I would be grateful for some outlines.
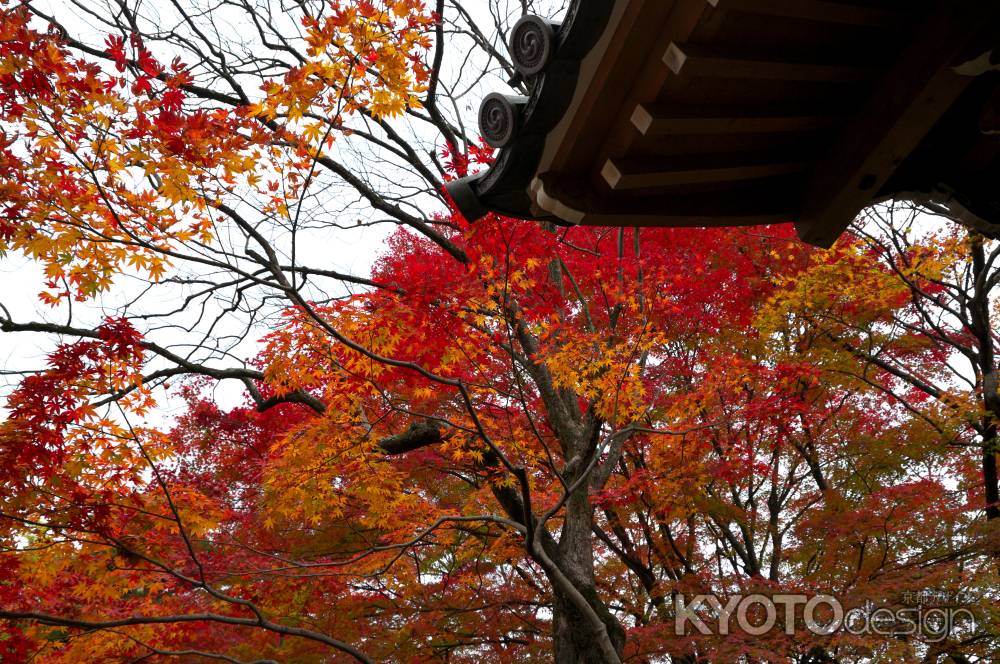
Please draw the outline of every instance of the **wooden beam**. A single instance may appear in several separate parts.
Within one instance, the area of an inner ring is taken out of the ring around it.
[[[844,24],[862,27],[888,27],[905,22],[905,14],[883,8],[818,0],[706,0],[709,4],[718,9],[735,11],[775,17],[799,19],[816,22]]]
[[[791,212],[768,213],[736,212],[732,214],[694,213],[688,214],[671,212],[669,207],[662,207],[658,211],[651,208],[592,210],[583,216],[579,225],[589,226],[610,227],[698,228],[756,226],[788,223]],[[663,201],[666,206],[670,206],[670,201]]]
[[[530,190],[540,214],[552,214],[564,221],[573,224],[620,227],[627,226],[682,227],[742,226],[788,222],[792,219],[794,202],[782,194],[783,186],[762,186],[752,183],[742,183],[741,187],[734,188],[732,196],[719,196],[713,192],[694,194],[689,192],[676,195],[663,194],[613,199],[603,198],[577,178],[568,178],[547,174],[534,178]]]
[[[833,82],[869,81],[877,75],[877,69],[855,65],[812,63],[736,56],[705,47],[670,43],[662,60],[676,76],[684,76],[714,78]]]
[[[797,230],[804,241],[821,246],[830,246],[863,208],[873,203],[876,195],[895,170],[918,145],[927,133],[952,105],[972,79],[958,74],[950,67],[984,30],[990,30],[1000,18],[1000,2],[975,0],[941,0],[920,27],[912,32],[913,38],[875,89],[862,109],[847,125],[827,158],[819,164],[806,188]]]
[[[635,189],[734,182],[784,175],[804,171],[808,165],[803,162],[763,162],[738,164],[736,159],[725,159],[716,157],[716,161],[724,165],[672,165],[661,160],[645,161],[621,159],[608,159],[602,170],[602,176],[611,188],[616,191]]]
[[[702,113],[691,112],[679,113],[669,107],[658,107],[641,104],[636,107],[631,117],[631,122],[642,135],[647,136],[752,133],[804,132],[828,128],[844,121],[838,116],[779,115],[752,114],[728,116],[719,110],[708,110]]]

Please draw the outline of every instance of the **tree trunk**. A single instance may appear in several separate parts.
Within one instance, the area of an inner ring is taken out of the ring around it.
[[[990,290],[988,286],[986,257],[982,237],[973,234],[972,253],[975,291],[969,308],[971,327],[977,339],[980,370],[982,374],[983,401],[988,417],[984,423],[982,469],[986,519],[991,520],[1000,518],[1000,485],[998,481],[997,456],[997,426],[1000,419],[1000,384],[995,363],[995,352],[990,313]]]
[[[559,543],[560,567],[602,620],[612,643],[620,657],[624,647],[625,633],[621,625],[600,599],[596,591],[593,564],[592,524],[593,510],[588,497],[588,483],[584,482],[567,501],[563,529]],[[559,664],[610,664],[598,645],[594,631],[583,615],[556,589],[553,594],[553,623],[554,663]]]
[[[991,423],[987,430],[987,434],[984,438],[984,447],[982,461],[982,468],[984,487],[984,500],[986,504],[985,514],[988,520],[1000,518],[1000,482],[998,482],[998,473],[996,447],[997,443],[997,426]],[[994,422],[1000,419],[1000,413],[991,410]]]
[[[554,595],[553,608],[554,618],[553,622],[554,662],[558,664],[612,664],[603,655],[592,630],[582,615],[581,616],[568,600],[564,600],[557,591]],[[623,628],[598,598],[594,588],[578,586],[578,590],[585,596],[604,621],[610,638],[620,657],[624,646],[625,636]]]

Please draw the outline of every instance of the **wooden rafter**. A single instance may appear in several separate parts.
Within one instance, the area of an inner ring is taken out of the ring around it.
[[[867,103],[844,129],[829,156],[818,165],[806,190],[801,213],[796,225],[799,235],[804,241],[822,246],[830,246],[853,220],[860,210],[869,204],[882,186],[934,125],[954,103],[972,79],[955,72],[952,67],[988,23],[983,22],[991,15],[996,22],[1000,16],[1000,3],[990,0],[942,0],[928,19],[913,33],[914,37],[874,90]]]

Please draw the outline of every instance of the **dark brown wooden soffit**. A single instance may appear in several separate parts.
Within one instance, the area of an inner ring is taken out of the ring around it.
[[[498,150],[495,163],[484,172],[449,183],[448,190],[465,216],[473,220],[491,212],[558,223],[615,226],[712,226],[794,222],[803,240],[829,246],[865,206],[890,197],[908,198],[939,205],[996,235],[1000,228],[1000,51],[1000,0],[575,0],[560,26],[529,15],[513,26],[509,42],[511,57],[528,88],[525,96],[490,94],[480,108],[480,132]]]

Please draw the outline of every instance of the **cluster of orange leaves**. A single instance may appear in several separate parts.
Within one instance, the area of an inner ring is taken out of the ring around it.
[[[212,208],[232,198],[241,182],[240,199],[257,198],[260,215],[283,217],[302,193],[315,159],[342,128],[344,118],[363,109],[380,120],[418,105],[429,75],[420,56],[429,45],[427,32],[435,20],[417,0],[403,0],[381,8],[368,1],[346,4],[331,2],[329,15],[321,21],[308,16],[304,20],[310,60],[279,77],[264,80],[259,102],[213,106],[195,90],[190,67],[176,58],[168,67],[161,64],[135,33],[128,42],[109,36],[106,53],[114,68],[80,58],[63,43],[55,28],[40,33],[25,7],[5,0],[0,10],[0,252],[16,251],[42,263],[49,281],[43,299],[53,304],[63,297],[89,298],[110,288],[116,273],[127,271],[160,281],[170,266],[172,254],[192,242],[211,244],[217,225],[227,223]]]

